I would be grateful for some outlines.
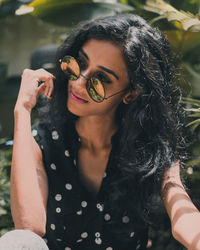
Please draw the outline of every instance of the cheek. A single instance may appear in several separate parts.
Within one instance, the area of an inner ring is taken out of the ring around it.
[[[114,96],[112,100],[111,99],[105,100],[101,103],[97,104],[99,103],[92,104],[91,107],[92,111],[96,112],[96,114],[103,115],[110,114],[114,112],[115,112],[115,111],[121,102],[121,98],[115,98],[114,100]]]
[[[78,116],[84,116],[101,115],[105,115],[110,114],[116,111],[117,107],[118,107],[122,100],[122,96],[114,96],[110,98],[106,100],[105,100],[101,103],[97,103],[91,100],[90,101],[90,102],[82,104],[75,102],[69,97],[68,98],[67,103],[67,107],[70,112]],[[70,85],[69,88],[70,90]]]

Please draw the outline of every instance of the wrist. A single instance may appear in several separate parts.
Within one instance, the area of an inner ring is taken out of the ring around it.
[[[14,109],[14,115],[17,115],[21,113],[26,113],[31,114],[32,108],[27,105],[26,105],[22,103],[17,102]]]
[[[21,105],[17,104],[14,109],[14,116],[16,117],[22,114],[32,115],[31,114],[32,109],[29,108],[24,106],[25,105]]]

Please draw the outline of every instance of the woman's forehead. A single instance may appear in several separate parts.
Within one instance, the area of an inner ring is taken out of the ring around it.
[[[86,55],[91,63],[93,63],[109,68],[114,71],[117,71],[120,76],[124,78],[124,77],[128,77],[127,69],[123,54],[122,49],[118,44],[117,46],[114,42],[107,40],[106,40],[89,39],[81,48],[81,49]]]

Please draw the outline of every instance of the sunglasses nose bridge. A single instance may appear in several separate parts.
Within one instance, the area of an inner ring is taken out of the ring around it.
[[[81,72],[79,76],[75,81],[76,83],[75,84],[79,85],[79,87],[84,89],[87,90],[87,89],[86,85],[87,87],[88,78],[83,75],[82,74]]]
[[[85,77],[81,72],[80,75],[81,76],[87,81],[90,80],[86,77]]]

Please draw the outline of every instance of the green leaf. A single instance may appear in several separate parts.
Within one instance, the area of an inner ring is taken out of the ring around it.
[[[200,103],[200,100],[195,99],[186,97],[184,97],[181,99],[189,104],[198,105],[199,107]]]
[[[134,8],[130,6],[118,3],[115,4],[107,2],[101,2],[89,0],[61,0],[57,1],[53,0],[36,0],[28,5],[17,10],[15,14],[20,15],[25,14],[30,12],[31,14],[44,20],[61,26],[71,26],[76,25],[80,22],[92,19],[101,16],[113,15],[120,12],[125,12],[134,10]]]
[[[158,14],[168,19],[168,21],[172,22],[178,29],[189,30],[194,32],[200,31],[200,22],[199,17],[197,14],[196,16],[189,12],[182,11],[184,10],[179,11],[175,8],[169,4],[162,0],[147,0],[146,3],[143,8],[147,11],[153,12]]]
[[[123,4],[129,5],[128,4],[128,0],[120,0],[119,2]]]
[[[189,0],[190,4],[196,4],[200,5],[200,0]]]
[[[190,126],[194,124],[196,124],[200,125],[200,119],[196,119],[198,120],[195,120],[187,124],[186,127]]]
[[[77,4],[86,4],[94,2],[91,0],[61,0],[57,1],[53,0],[36,0],[32,2],[27,6],[29,7],[33,7],[33,15],[43,17],[54,11],[56,11],[63,8],[69,7],[70,5]]]
[[[187,116],[189,117],[200,117],[200,110],[199,113],[191,114]]]
[[[0,207],[0,216],[7,214],[7,211],[4,209]]]
[[[191,108],[185,108],[184,110],[188,112],[200,112],[199,109]]]
[[[195,159],[189,161],[186,163],[186,167],[190,167],[198,165],[200,165],[200,159],[198,156],[197,158],[193,158]]]

